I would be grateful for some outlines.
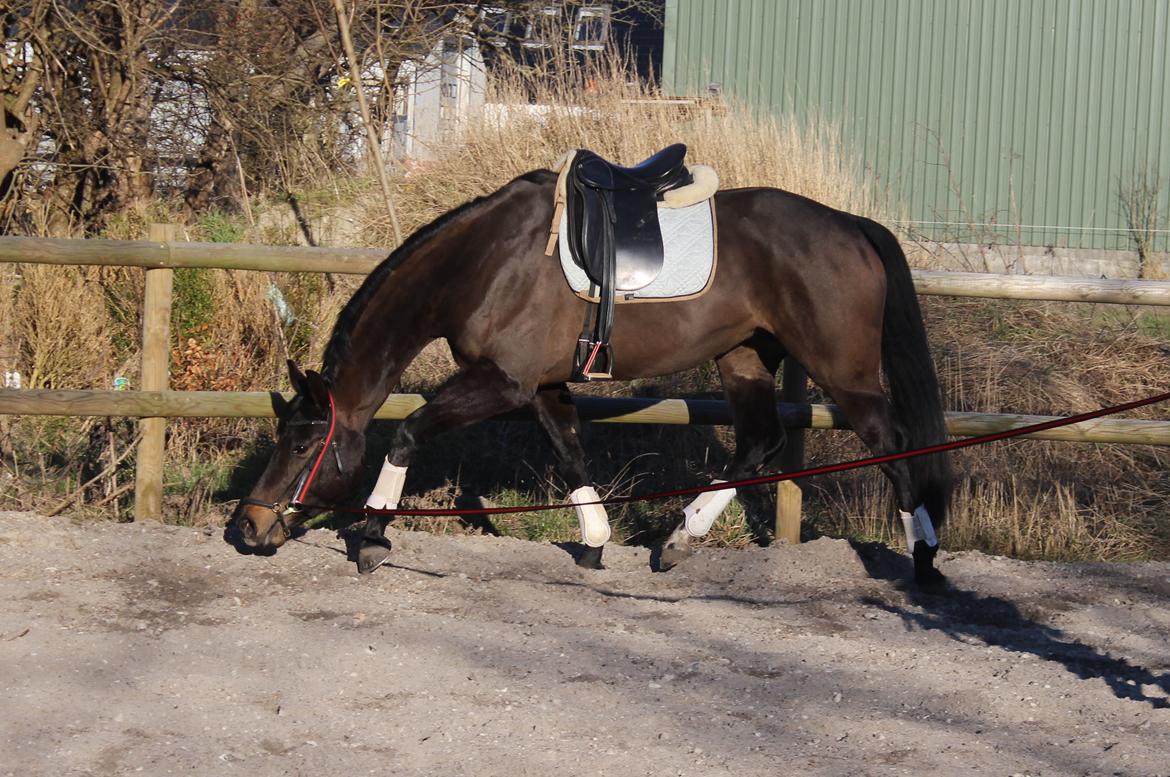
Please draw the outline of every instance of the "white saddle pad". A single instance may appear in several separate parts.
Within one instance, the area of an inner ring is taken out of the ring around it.
[[[715,222],[713,198],[681,208],[659,207],[657,212],[664,245],[664,262],[661,272],[650,284],[636,291],[616,293],[616,303],[684,298],[696,296],[706,291],[714,277],[716,260],[715,241]],[[562,216],[558,239],[560,262],[567,281],[574,293],[595,302],[597,296],[589,296],[590,282],[585,272],[573,262],[568,242],[566,217]]]

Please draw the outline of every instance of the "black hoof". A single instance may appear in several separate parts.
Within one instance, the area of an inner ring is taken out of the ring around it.
[[[687,544],[677,543],[667,543],[662,546],[658,555],[657,564],[657,571],[663,572],[668,571],[691,556],[693,552],[692,548]]]
[[[583,568],[600,570],[605,568],[602,563],[602,554],[604,547],[594,547],[584,546],[583,551],[575,557],[575,561],[576,565]]]
[[[364,540],[358,552],[357,565],[359,574],[369,574],[388,561],[392,545],[389,540],[382,537],[380,543],[368,539]]]
[[[934,567],[933,563],[938,550],[937,546],[933,547],[928,546],[924,541],[920,540],[915,543],[913,552],[915,584],[922,590],[929,592],[940,592],[946,589],[946,577]]]
[[[919,589],[929,593],[940,593],[945,591],[947,587],[947,578],[940,572],[936,569],[933,568],[920,572],[916,570],[915,575],[915,583]]]

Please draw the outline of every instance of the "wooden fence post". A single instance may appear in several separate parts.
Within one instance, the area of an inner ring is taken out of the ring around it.
[[[141,356],[141,391],[165,391],[169,386],[169,328],[172,308],[173,270],[169,268],[150,268],[145,270],[145,284]],[[141,439],[137,450],[134,519],[162,518],[162,502],[166,419],[161,417],[142,418],[140,423]],[[168,244],[176,239],[177,231],[175,225],[151,224],[148,238],[154,242]]]
[[[793,481],[782,481],[777,484],[774,538],[778,541],[783,540],[790,544],[799,544],[803,493],[801,487]],[[783,363],[781,398],[783,402],[804,404],[808,401],[807,375],[803,367],[789,356]],[[805,440],[805,429],[786,429],[787,443],[779,458],[782,472],[798,471],[804,467]]]

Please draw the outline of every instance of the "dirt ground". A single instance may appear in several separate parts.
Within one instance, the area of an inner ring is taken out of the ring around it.
[[[270,557],[239,556],[216,532],[154,524],[78,524],[29,514],[0,513],[0,775],[315,775],[704,775],[1170,775],[1170,563],[1124,565],[1027,563],[970,553],[939,556],[954,589],[947,595],[924,595],[902,585],[909,565],[893,551],[823,539],[800,546],[704,551],[669,573],[651,573],[646,548],[610,547],[605,571],[580,571],[560,547],[485,536],[440,536],[391,530],[394,563],[360,580],[335,532],[314,531]]]

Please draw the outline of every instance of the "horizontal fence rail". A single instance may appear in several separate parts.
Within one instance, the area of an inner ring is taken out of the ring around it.
[[[0,414],[189,418],[194,417],[245,418],[275,417],[277,396],[286,401],[293,397],[270,392],[134,391],[0,390]],[[573,398],[582,420],[603,423],[681,425],[731,425],[731,411],[723,400],[578,397]],[[1170,445],[1170,422],[1132,419],[1101,419],[1026,435],[1030,439],[1102,443]],[[964,412],[946,413],[947,432],[956,436],[978,436],[1056,420],[1053,416]],[[836,405],[778,403],[783,426],[794,429],[845,430],[852,428]],[[417,394],[392,394],[374,416],[380,420],[401,420],[426,403],[429,397]],[[532,418],[525,412],[518,412],[503,417],[512,420]]]
[[[351,249],[218,243],[135,241],[0,237],[0,262],[69,265],[128,266],[148,268],[199,268],[364,274],[369,272],[389,253],[388,249]]]
[[[148,268],[206,268],[293,272],[367,273],[388,255],[388,249],[351,249],[184,242],[128,241],[0,237],[0,262],[76,265],[133,266]],[[931,295],[1044,301],[1068,301],[1159,306],[1170,306],[1170,281],[1129,280],[912,270],[918,294]]]

